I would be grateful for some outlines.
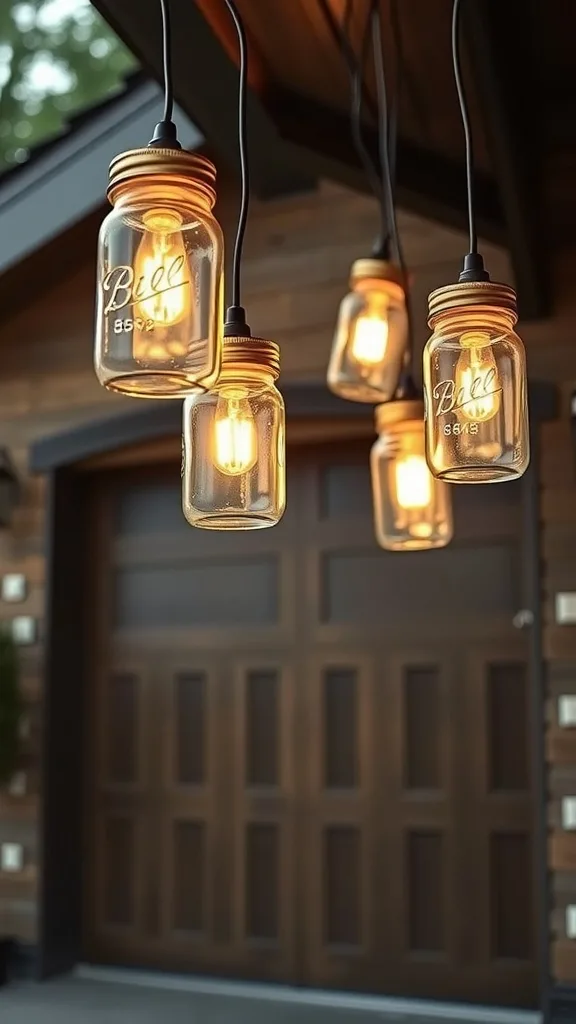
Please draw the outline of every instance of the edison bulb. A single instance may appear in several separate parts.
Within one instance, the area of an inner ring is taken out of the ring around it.
[[[191,300],[191,283],[189,279],[184,240],[181,231],[182,217],[175,211],[157,209],[145,212],[142,218],[146,228],[135,259],[136,311],[142,318],[152,319],[157,325],[170,326],[182,320],[189,312]]]
[[[393,264],[381,259],[360,259],[353,264],[351,275],[351,290],[341,302],[329,363],[327,380],[330,390],[341,397],[358,402],[384,402],[391,398],[397,387],[408,342],[408,323],[402,274]]]
[[[214,444],[213,455],[214,465],[223,473],[234,476],[248,472],[256,463],[258,452],[256,425],[246,393],[239,390],[226,389],[219,397],[214,419]]]
[[[424,455],[407,455],[397,459],[395,465],[397,503],[403,510],[422,509],[429,505],[431,499],[432,479]]]
[[[408,399],[396,398],[376,408],[376,425],[379,435],[371,450],[370,462],[376,538],[380,546],[390,551],[413,551],[444,547],[452,538],[452,518],[450,494],[448,486],[434,479],[427,465],[424,448],[424,406],[420,398]]]
[[[487,332],[469,331],[461,335],[460,341],[462,352],[456,365],[455,376],[456,391],[458,395],[457,403],[458,415],[470,421],[485,422],[495,416],[500,407],[501,387],[495,358],[490,343],[490,336]]]
[[[369,372],[384,359],[388,342],[389,328],[386,310],[382,310],[381,315],[374,314],[358,317],[353,328],[352,347],[352,357]]]

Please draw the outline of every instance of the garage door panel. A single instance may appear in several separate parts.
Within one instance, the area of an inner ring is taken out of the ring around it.
[[[172,473],[165,474],[161,472],[147,479],[124,477],[124,481],[117,486],[112,517],[112,531],[118,545],[117,552],[121,553],[122,545],[145,548],[152,543],[162,546],[178,544],[185,557],[204,557],[207,551],[209,556],[218,551],[226,555],[238,550],[238,534],[212,534],[208,531],[190,529],[182,511],[182,496],[180,475]],[[295,528],[295,509],[288,506],[280,523],[275,529],[281,538]],[[257,536],[249,542],[257,549],[260,545],[270,546],[270,542]]]
[[[322,552],[320,568],[320,621],[331,623],[355,624],[368,622],[372,625],[382,624],[390,628],[412,621],[431,619],[445,623],[458,614],[458,621],[477,616],[509,615],[519,607],[519,599],[515,579],[514,553],[505,545],[488,545],[424,552],[388,553],[369,548],[353,548]]]
[[[113,593],[106,625],[112,643],[118,651],[132,651],[147,648],[159,649],[168,644],[174,650],[220,649],[224,645],[235,650],[244,646],[255,647],[292,639],[295,626],[296,600],[296,566],[288,551],[251,556],[242,555],[230,560],[199,560],[188,564],[181,558],[171,563],[160,561],[152,564],[148,561],[115,569],[111,574],[111,589]]]
[[[215,535],[186,527],[179,510],[179,480],[149,469],[130,480],[125,473],[110,478],[93,507],[101,550],[94,595],[97,606],[91,696],[91,763],[95,765],[87,833],[95,842],[89,899],[92,909],[87,946],[93,957],[158,967],[434,998],[529,1004],[534,997],[534,913],[531,904],[532,838],[526,635],[513,629],[513,616],[522,607],[521,484],[500,488],[453,488],[457,539],[444,551],[404,554],[382,552],[374,542],[366,444],[292,450],[287,515],[276,530]]]
[[[372,787],[373,757],[372,710],[374,679],[374,664],[372,659],[354,649],[335,647],[308,663],[305,670],[308,683],[306,691],[308,734],[315,738],[312,756],[309,760],[309,791],[312,800],[323,800],[332,807],[336,801],[357,801],[367,796]]]
[[[275,556],[266,557],[237,559],[229,562],[198,562],[190,566],[179,562],[152,566],[146,565],[118,570],[115,575],[114,584],[116,599],[113,614],[114,627],[119,629],[184,628],[271,625],[278,621],[279,573]],[[251,601],[242,600],[248,592]]]
[[[233,896],[232,944],[236,961],[248,974],[287,979],[295,969],[294,916],[295,862],[294,745],[294,680],[292,660],[277,650],[268,655],[239,656],[230,663],[228,674],[234,730],[234,807],[231,829]]]
[[[308,946],[311,968],[320,981],[351,980],[375,958],[372,906],[373,892],[373,844],[364,822],[340,821],[310,823],[309,858],[307,868],[308,894]]]

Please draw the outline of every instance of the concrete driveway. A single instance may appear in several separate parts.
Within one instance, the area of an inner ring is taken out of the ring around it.
[[[376,1018],[383,1024],[437,1024],[440,1020],[458,1024],[474,1024],[481,1021],[491,1024],[538,1024],[538,1015],[470,1008],[457,1015],[455,1008],[431,1016],[378,1008],[377,1001],[367,1001],[364,1008],[352,1006],[355,998],[342,995],[343,1009],[333,1004],[322,1005],[322,993],[318,996],[320,1005],[308,1005],[296,995],[276,998],[269,994],[254,998],[236,993],[224,984],[222,993],[197,990],[181,991],[175,988],[158,988],[145,984],[130,984],[84,977],[70,977],[41,985],[13,984],[0,991],[0,1024],[371,1024]]]

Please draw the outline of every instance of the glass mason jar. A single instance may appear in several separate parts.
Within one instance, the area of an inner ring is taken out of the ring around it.
[[[517,319],[516,294],[509,286],[492,282],[465,282],[438,289],[429,295],[429,324],[434,332],[424,350],[423,372],[426,407],[426,446],[428,463],[435,476],[453,483],[489,483],[515,479],[523,474],[529,463],[529,434],[525,353],[523,343],[514,330]]]
[[[451,495],[449,486],[433,477],[426,462],[424,431],[424,405],[422,400],[394,400],[377,408],[375,417],[378,437],[371,450],[371,474],[376,538],[382,548],[392,551],[412,551],[443,547],[449,543],[453,535]]]
[[[341,302],[329,364],[327,380],[330,390],[343,398],[355,401],[376,403],[389,400],[395,392],[401,372],[408,343],[408,321],[402,275],[400,269],[388,261],[373,258],[356,260],[352,267],[350,281],[351,290]]]
[[[189,396],[184,402],[183,421],[183,512],[192,526],[220,530],[258,529],[275,525],[283,515],[286,497],[285,474],[285,416],[283,399],[275,384],[279,371],[279,348],[275,342],[257,338],[224,337],[222,367],[217,386],[209,393]]]
[[[187,152],[152,147],[123,153],[111,162],[108,195],[113,207],[101,226],[99,240],[95,357],[95,368],[99,381],[110,390],[145,398],[180,398],[194,391],[207,391],[216,381],[220,370],[223,309],[223,241],[221,228],[211,212],[215,199],[215,168],[207,158]]]

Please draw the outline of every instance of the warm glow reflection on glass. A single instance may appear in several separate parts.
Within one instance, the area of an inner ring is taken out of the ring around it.
[[[455,374],[456,393],[462,396],[459,402],[458,413],[461,417],[471,421],[487,421],[497,414],[500,407],[501,390],[495,358],[490,345],[490,336],[485,332],[467,332],[461,336],[462,353],[457,362]]]
[[[249,401],[238,393],[222,394],[219,398],[214,421],[214,448],[213,457],[214,465],[222,472],[229,475],[237,475],[247,472],[255,465],[257,458],[257,437],[255,424]]]
[[[112,391],[143,398],[181,398],[193,392],[204,393],[216,384],[220,371],[222,350],[223,250],[222,231],[212,212],[215,200],[215,167],[206,157],[186,151],[153,146],[120,154],[111,162],[108,193],[112,207],[99,231],[94,368],[101,384]]]
[[[423,355],[423,384],[426,397],[426,457],[433,476],[451,483],[493,483],[516,479],[524,473],[529,461],[529,435],[526,360],[524,346],[515,329],[517,318],[517,302],[515,290],[505,284],[488,280],[454,282],[430,293],[428,321],[433,332],[425,347]]]
[[[398,505],[403,509],[408,510],[425,508],[431,502],[432,478],[424,457],[417,455],[410,455],[397,459],[395,466],[396,480],[396,493]]]
[[[156,325],[167,326],[174,325],[189,314],[191,300],[191,283],[187,276],[188,270],[184,240],[180,229],[183,220],[175,211],[151,210],[143,215],[143,220],[148,230],[144,233],[136,255],[134,270],[137,315],[155,321]]]
[[[412,398],[397,398],[378,407],[376,411],[376,427],[379,435],[372,448],[370,462],[376,538],[381,547],[390,551],[413,551],[444,547],[452,539],[452,519],[449,486],[433,478],[426,461],[424,446],[424,404],[417,394]]]
[[[275,384],[280,366],[278,345],[269,338],[225,336],[223,346],[223,359],[220,377],[214,388],[201,395],[193,395],[185,400],[183,414],[183,444],[182,491],[184,515],[191,525],[210,530],[251,530],[274,526],[283,516],[286,497],[285,472],[285,416],[283,399]]]
[[[387,316],[385,314],[381,316],[360,316],[355,323],[352,344],[352,355],[357,362],[364,365],[373,366],[381,362],[385,355],[388,341],[389,328]]]
[[[390,399],[397,387],[408,341],[408,319],[406,307],[403,272],[393,263],[377,258],[355,260],[351,270],[350,290],[340,304],[328,369],[327,380],[330,390],[344,399],[361,402],[384,402]]]

